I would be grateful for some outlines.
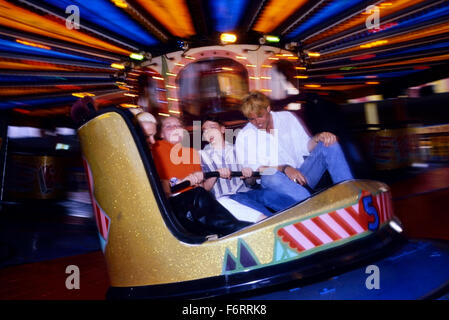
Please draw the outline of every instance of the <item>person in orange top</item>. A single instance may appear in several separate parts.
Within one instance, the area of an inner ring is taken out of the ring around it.
[[[203,186],[204,177],[200,163],[200,157],[196,149],[183,147],[182,142],[185,131],[180,120],[175,117],[168,117],[161,120],[161,130],[160,135],[163,140],[157,141],[152,148],[153,158],[163,185],[164,190],[167,196],[171,196],[170,187],[183,181],[188,180],[192,186],[182,191],[186,191],[196,186]]]
[[[179,118],[171,117],[162,118],[160,135],[162,139],[156,142],[152,147],[152,154],[164,191],[169,198],[169,201],[178,218],[187,229],[197,234],[205,235],[214,234],[221,236],[234,232],[250,224],[250,223],[238,220],[228,211],[207,191],[203,188],[204,176],[200,165],[201,161],[200,155],[195,149],[182,146],[182,141],[186,132]],[[187,179],[191,186],[183,190],[178,194],[172,194],[170,190],[171,186],[181,183]]]

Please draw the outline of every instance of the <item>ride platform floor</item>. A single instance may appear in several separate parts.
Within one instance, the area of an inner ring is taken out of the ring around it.
[[[449,243],[444,243],[425,241],[410,241],[387,257],[361,267],[356,268],[340,275],[331,277],[305,286],[296,286],[292,288],[277,290],[267,293],[253,295],[248,299],[253,300],[405,300],[428,299],[448,299],[449,289]],[[372,279],[373,271],[372,266],[378,268],[378,284]]]
[[[71,201],[61,203],[31,204],[23,205],[3,203],[0,213],[0,300],[15,300],[19,299],[34,300],[103,300],[109,284],[106,266],[100,247],[90,205]],[[355,270],[306,288],[292,288],[276,296],[267,296],[268,299],[415,299],[431,293],[436,282],[444,283],[444,276],[449,281],[449,250],[444,246],[437,247],[425,241],[409,242],[396,255],[397,259],[387,258],[380,262],[384,271],[389,270],[385,278],[381,273],[381,290],[367,291],[362,280],[368,276],[363,269]],[[381,179],[391,186],[395,214],[403,224],[406,236],[410,238],[449,240],[449,168],[444,167],[414,171],[389,179]],[[65,283],[67,278],[66,269],[70,265],[77,265],[80,271],[80,290],[67,290]],[[409,289],[418,273],[430,285],[417,292]],[[409,271],[401,274],[401,266],[410,266]],[[404,280],[400,282],[394,281],[393,273],[396,269],[398,279]],[[352,290],[351,286],[363,290],[358,293]],[[430,274],[435,275],[430,281],[426,277]]]

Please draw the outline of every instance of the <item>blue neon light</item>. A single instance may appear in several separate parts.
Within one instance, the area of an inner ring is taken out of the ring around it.
[[[402,71],[397,71],[382,73],[376,74],[377,77],[372,79],[368,78],[364,75],[358,76],[346,76],[345,75],[344,80],[358,80],[375,81],[376,79],[385,78],[390,78],[401,77],[406,76],[420,71],[422,70],[406,70]]]
[[[400,24],[396,27],[407,27],[412,25],[416,25],[422,22],[428,21],[429,20],[433,20],[443,16],[447,14],[449,14],[449,6],[445,6],[445,7],[440,8],[426,13],[421,16],[416,17],[399,23]]]
[[[340,47],[345,46],[353,41],[356,41],[362,38],[369,41],[369,38],[379,35],[379,33],[394,30],[399,31],[400,29],[407,28],[411,26],[415,26],[420,23],[437,19],[449,14],[449,6],[445,6],[447,7],[438,8],[432,11],[427,12],[420,16],[415,17],[398,21],[397,20],[397,25],[392,26],[374,33],[367,31],[350,37],[343,42],[336,45],[332,46],[333,49],[337,49]]]
[[[45,2],[59,8],[65,12],[66,8],[71,5],[75,5],[79,7],[81,25],[83,20],[86,20],[90,22],[133,41],[141,44],[151,46],[160,43],[142,28],[142,27],[128,16],[111,2],[107,0],[42,0]],[[67,14],[68,17],[71,14]]]
[[[299,35],[312,28],[320,24],[320,23],[324,23],[329,19],[336,15],[340,14],[351,7],[355,6],[364,1],[362,0],[337,0],[322,9],[317,13],[311,16],[311,18],[305,20],[305,22],[300,24],[295,30],[286,36],[290,39],[298,37]]]
[[[53,84],[51,83],[61,84],[61,82],[68,83],[78,83],[82,82],[95,84],[97,82],[109,82],[114,83],[115,81],[109,77],[107,78],[103,76],[85,77],[75,77],[53,76],[49,76],[41,75],[37,76],[33,75],[25,75],[21,76],[9,75],[0,75],[0,84],[30,84],[34,83],[43,84]]]
[[[36,47],[26,45],[13,41],[2,39],[0,39],[0,51],[12,53],[25,54],[37,55],[38,56],[56,58],[67,59],[81,61],[100,63],[102,64],[109,65],[109,63],[102,61],[70,54]]]
[[[216,0],[210,1],[211,11],[211,15],[214,21],[215,27],[218,32],[225,32],[234,31],[237,27],[242,17],[243,13],[247,6],[248,2],[247,0]]]
[[[449,48],[449,42],[441,42],[443,43],[438,43],[424,46],[416,47],[408,49],[402,50],[397,50],[393,52],[391,52],[380,54],[377,55],[378,58],[384,58],[411,53],[419,52],[424,51],[428,51],[432,50],[439,49]]]
[[[44,105],[46,106],[60,104],[64,104],[71,103],[75,102],[79,98],[72,96],[62,96],[64,97],[46,98],[39,99],[19,100],[12,100],[0,102],[0,109],[24,108],[35,107]]]
[[[417,24],[425,22],[430,20],[434,20],[446,15],[449,14],[449,6],[444,7],[440,8],[430,11],[420,16],[415,17],[401,21],[399,21],[397,25],[391,27],[384,30],[379,31],[373,34],[366,34],[362,37],[366,38],[370,37],[370,36],[378,34],[378,32],[389,31],[393,29],[397,29],[406,28],[412,26],[416,26]]]

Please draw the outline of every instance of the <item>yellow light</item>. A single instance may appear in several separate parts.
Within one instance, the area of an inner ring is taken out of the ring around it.
[[[139,96],[138,95],[129,93],[124,93],[124,96],[135,97]]]
[[[173,36],[181,38],[188,38],[195,34],[195,29],[192,22],[192,16],[189,11],[188,5],[186,0],[172,0],[168,1],[154,0],[134,0],[139,4],[153,17],[167,29]]]
[[[176,98],[167,98],[167,100],[172,101],[180,101]]]
[[[178,75],[173,73],[168,72],[167,71],[166,75],[175,77]]]
[[[267,76],[261,76],[260,79],[269,80],[271,80],[271,77]]]
[[[296,70],[306,70],[306,67],[295,67]]]
[[[140,61],[144,59],[144,55],[139,53],[131,53],[129,56],[131,59],[138,60]]]
[[[272,60],[279,60],[279,58],[274,57],[270,57],[267,59]]]
[[[383,2],[385,3],[382,3],[381,2],[380,7],[385,8],[383,7],[388,7],[394,5],[390,2]]]
[[[369,81],[365,83],[371,85],[376,85],[380,83],[376,81]]]
[[[258,66],[251,64],[247,64],[246,67],[256,68]]]
[[[312,88],[318,88],[322,86],[318,84],[317,84],[306,84],[305,87]]]
[[[121,64],[117,63],[112,63],[111,66],[112,68],[119,69],[125,69],[125,66]]]
[[[292,54],[276,54],[276,57],[291,57],[294,55]]]
[[[77,97],[82,98],[86,96],[94,96],[96,95],[91,93],[85,92],[79,92],[77,93],[72,93],[72,97],[73,96]]]
[[[249,79],[253,80],[257,80],[260,78],[258,77],[250,76]]]
[[[222,67],[222,70],[229,71],[233,71],[233,68],[226,67]]]
[[[260,67],[265,68],[272,68],[272,66],[270,65],[263,65]]]
[[[180,63],[176,63],[173,65],[183,67],[186,65]]]
[[[242,60],[246,60],[248,58],[244,56],[236,56],[236,59]]]
[[[237,37],[235,34],[227,33],[222,33],[220,36],[220,40],[222,44],[236,43]]]
[[[320,53],[316,52],[309,52],[307,53],[309,57],[320,57]]]
[[[265,92],[272,92],[272,90],[270,89],[260,89],[260,91]]]
[[[171,115],[164,113],[158,113],[158,115],[166,117],[169,117]]]
[[[167,88],[176,89],[177,89],[177,87],[172,85],[166,85]]]
[[[161,77],[152,76],[152,79],[159,80],[163,81],[165,79]]]
[[[379,41],[371,42],[366,44],[360,45],[360,48],[369,48],[378,46],[383,45],[389,42],[387,41],[389,40],[377,40]]]
[[[373,7],[375,8],[371,10],[367,10],[361,13],[364,15],[370,15],[375,13],[376,11],[376,7]]]
[[[189,56],[185,56],[186,59],[195,60],[196,60],[196,58]]]
[[[266,41],[272,43],[276,43],[280,42],[280,38],[277,36],[269,35],[265,35],[264,37]]]
[[[125,2],[127,1],[121,0],[110,0],[118,7],[123,8],[127,8],[128,6],[129,5]]]
[[[178,114],[180,114],[182,112],[174,110],[169,110],[169,113]]]
[[[267,1],[266,7],[264,8],[253,29],[256,31],[263,33],[268,33],[272,31],[295,12],[297,12],[302,6],[309,1],[303,0],[277,0],[275,1]]]
[[[125,108],[140,108],[140,106],[133,104],[124,103],[119,105],[122,107]]]
[[[32,42],[27,41],[18,39],[16,39],[16,42],[22,44],[29,46],[35,47],[48,50],[51,50],[51,47],[34,43]]]
[[[300,76],[294,76],[294,78],[299,79],[308,79],[308,76],[302,75],[298,75]]]

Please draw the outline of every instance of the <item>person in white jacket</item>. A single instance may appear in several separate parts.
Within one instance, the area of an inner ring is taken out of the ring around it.
[[[262,171],[268,168],[276,169],[274,174],[261,176],[261,184],[263,188],[270,188],[287,195],[299,202],[309,197],[310,193],[306,185],[313,190],[327,169],[334,183],[354,179],[351,171],[335,135],[329,132],[323,132],[311,137],[306,131],[298,119],[290,111],[281,111],[275,112],[271,111],[270,100],[263,93],[256,91],[251,93],[243,99],[241,109],[243,114],[248,118],[249,122],[239,133],[236,140],[236,147],[238,162],[255,170]]]

